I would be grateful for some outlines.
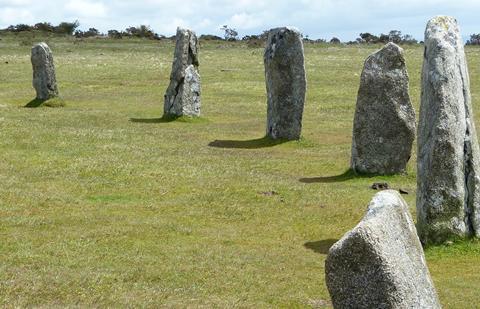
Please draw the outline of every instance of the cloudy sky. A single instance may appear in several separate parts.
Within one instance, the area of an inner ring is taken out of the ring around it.
[[[295,1],[279,0],[141,0],[133,1],[107,0],[0,0],[0,28],[4,28],[12,24],[24,23],[31,24],[42,21],[46,21],[56,24],[62,21],[70,21],[79,20],[81,29],[96,28],[104,32],[110,29],[123,29],[129,26],[145,24],[151,26],[156,33],[167,35],[173,35],[177,26],[190,27],[200,34],[222,34],[220,27],[225,24],[237,29],[240,35],[259,33],[266,29],[281,26],[295,26],[311,38],[322,38],[329,39],[334,36],[346,41],[355,39],[360,32],[370,32],[376,34],[394,29],[410,34],[421,40],[426,22],[430,17],[437,15],[451,15],[458,19],[464,36],[474,33],[480,33],[480,0],[299,0]]]

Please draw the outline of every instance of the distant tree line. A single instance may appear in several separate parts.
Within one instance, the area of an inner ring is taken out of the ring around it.
[[[373,34],[369,33],[360,33],[359,37],[355,41],[345,42],[348,44],[378,44],[380,43],[385,44],[389,42],[393,42],[397,44],[416,44],[419,42],[411,35],[407,34],[403,34],[398,30],[392,30],[387,34],[381,34],[377,36]],[[238,40],[238,32],[234,29],[225,25],[220,29],[224,31],[224,39],[228,41],[234,41]],[[241,41],[265,41],[268,36],[268,31],[264,31],[258,35],[248,35],[243,37]],[[310,39],[308,35],[305,35],[304,41],[312,43],[327,43],[325,39],[320,39],[314,40]],[[332,37],[328,42],[328,43],[332,44],[340,44],[342,43],[340,39],[336,37]],[[477,40],[480,41],[480,35],[478,35]]]
[[[385,44],[389,42],[392,42],[396,44],[416,44],[419,42],[411,35],[407,34],[403,34],[398,30],[392,30],[387,34],[381,34],[377,36],[368,32],[364,33],[360,33],[359,37],[355,41],[347,43],[354,43],[361,44],[365,43],[370,44],[375,44],[380,43]]]
[[[468,39],[466,44],[469,45],[480,45],[480,34],[472,34],[471,36],[470,34],[470,38],[469,41]]]
[[[79,26],[78,20],[73,22],[62,22],[55,26],[50,23],[46,22],[42,22],[32,25],[22,24],[12,25],[2,30],[7,32],[11,32],[15,33],[27,31],[37,31],[54,33],[59,34],[73,35],[75,31]]]
[[[127,28],[123,31],[114,30],[110,30],[107,32],[107,36],[111,38],[120,39],[124,37],[129,37],[144,38],[158,40],[166,38],[165,36],[161,35],[158,34],[153,31],[150,26],[145,25],[141,25],[139,26],[132,26]]]
[[[23,24],[11,25],[4,29],[0,29],[0,32],[11,32],[13,33],[38,31],[43,32],[66,35],[73,35],[78,38],[99,37],[97,36],[107,37],[115,39],[128,38],[145,38],[154,40],[167,39],[174,39],[175,36],[168,37],[155,33],[150,26],[144,25],[127,27],[125,30],[108,30],[105,35],[95,28],[90,28],[84,31],[78,29],[80,22],[77,20],[73,22],[62,22],[57,25],[53,25],[48,22],[41,22],[33,25]],[[412,44],[423,43],[417,41],[412,35],[404,34],[398,30],[392,30],[385,34],[374,35],[368,32],[360,33],[358,38],[353,41],[344,42],[347,44],[385,44],[389,42],[393,42],[397,44]],[[198,37],[202,40],[244,41],[253,46],[261,46],[266,40],[268,36],[268,29],[259,34],[246,35],[240,38],[237,30],[224,24],[220,29],[223,33],[223,37],[208,34]],[[328,41],[324,39],[311,40],[306,34],[303,41],[311,43],[319,43],[342,44],[341,39],[334,37]],[[470,45],[480,45],[480,34],[472,34],[465,44]]]
[[[100,36],[106,36],[95,28],[90,28],[86,31],[78,30],[80,24],[78,20],[73,22],[62,22],[57,25],[52,25],[51,23],[45,22],[37,23],[33,25],[23,24],[11,25],[5,29],[1,29],[0,31],[5,32],[19,33],[20,32],[32,32],[36,31],[50,33],[69,35],[73,35],[78,38],[82,38]],[[109,30],[106,35],[112,38],[135,37],[153,39],[161,39],[166,37],[156,34],[149,26],[143,25],[138,26],[127,27],[124,31],[113,30]]]

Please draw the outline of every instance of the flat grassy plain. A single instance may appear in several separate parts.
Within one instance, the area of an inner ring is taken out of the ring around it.
[[[174,42],[168,41],[45,38],[27,36],[0,36],[0,307],[99,306],[176,307],[331,307],[324,279],[324,262],[329,247],[360,220],[375,191],[369,188],[373,182],[386,181],[394,188],[403,188],[409,192],[405,197],[415,216],[416,163],[413,155],[406,175],[382,177],[356,177],[348,172],[353,114],[360,75],[365,57],[381,46],[349,46],[305,45],[308,90],[301,141],[275,144],[263,139],[266,120],[266,102],[262,48],[250,48],[244,43],[201,42],[200,71],[203,83],[202,116],[199,120],[182,119],[170,122],[162,120],[163,96],[169,81]],[[427,261],[444,308],[475,308],[480,302],[480,241],[464,241],[452,245],[426,248]],[[30,50],[32,43],[45,40],[53,49],[60,94],[67,105],[62,108],[23,108],[36,96],[31,84]],[[421,46],[405,46],[411,85],[411,96],[418,115],[421,65],[423,50]],[[480,48],[467,48],[473,101],[478,128],[480,116]]]

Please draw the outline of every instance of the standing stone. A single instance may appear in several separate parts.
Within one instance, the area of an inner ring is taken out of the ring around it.
[[[58,92],[52,53],[50,49],[46,43],[41,42],[33,46],[31,52],[31,59],[33,70],[33,86],[36,91],[36,99],[41,100],[47,100],[54,97],[58,97]]]
[[[301,134],[303,110],[304,108],[306,85],[306,77],[304,63],[304,53],[302,40],[302,36],[299,31],[293,28],[284,27],[270,30],[264,55],[265,73],[268,106],[267,115],[267,136],[276,139],[298,140]]]
[[[411,155],[412,144],[415,137],[415,113],[409,97],[409,79],[406,67],[403,49],[393,43],[389,43],[380,50],[372,54],[366,59],[361,76],[361,80],[357,99],[353,130],[351,162],[351,167],[355,172],[373,174],[392,174],[405,172],[407,163]]]
[[[424,256],[423,250],[407,205],[397,191],[387,190],[376,194],[370,203],[367,212],[359,224],[352,230],[347,233],[336,243],[330,249],[325,264],[326,282],[333,304],[334,308],[441,308]]]
[[[418,136],[417,183],[417,219],[420,238],[423,243],[441,243],[451,238],[474,236],[480,237],[480,182],[479,149],[473,116],[469,85],[469,78],[463,43],[457,22],[454,18],[446,16],[437,16],[428,22],[425,33],[425,48],[422,75],[422,88]]]
[[[176,39],[176,44],[170,79],[170,83],[164,98],[164,116],[200,116],[201,98],[201,87],[200,76],[198,72],[199,61],[198,60],[198,40],[196,35],[193,31],[185,29],[177,28]]]

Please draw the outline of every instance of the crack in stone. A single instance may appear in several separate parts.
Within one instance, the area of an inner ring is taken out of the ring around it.
[[[164,97],[164,114],[169,115],[182,116],[180,115],[196,116],[200,116],[200,77],[198,73],[199,60],[198,57],[198,41],[194,32],[190,30],[178,28],[176,36],[176,44],[169,86]],[[193,74],[193,78],[187,78],[187,74]]]
[[[473,170],[471,158],[472,158],[472,154],[470,138],[470,131],[468,127],[468,118],[467,121],[467,126],[464,145],[464,165],[465,187],[465,204],[464,206],[465,216],[464,220],[466,225],[467,230],[467,234],[472,235],[474,232],[474,228],[471,216],[472,216],[472,203],[471,198],[472,194],[470,191],[471,174]]]
[[[468,101],[468,91],[464,75],[462,70],[462,66],[458,58],[456,60],[459,72],[462,82],[463,101],[465,113],[465,121],[464,150],[464,188],[465,192],[464,203],[464,220],[466,227],[466,232],[468,236],[475,235],[475,230],[472,217],[473,213],[473,194],[471,185],[475,177],[474,173],[472,147],[472,139],[470,125],[471,127],[470,112]]]

